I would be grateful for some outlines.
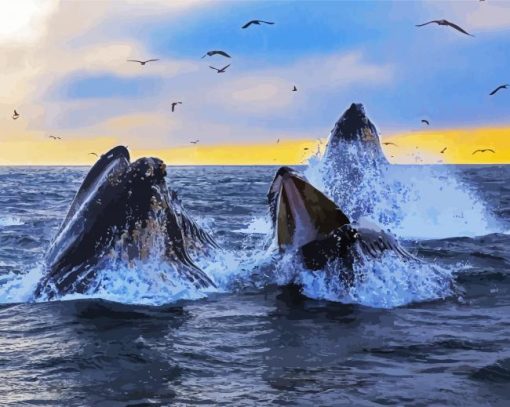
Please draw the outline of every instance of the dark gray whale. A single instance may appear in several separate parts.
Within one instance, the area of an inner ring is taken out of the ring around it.
[[[325,154],[325,160],[335,160],[340,155],[350,149],[354,149],[359,158],[365,163],[388,163],[381,148],[379,136],[375,126],[366,115],[365,110],[363,105],[359,103],[352,103],[350,107],[345,111],[335,124],[330,134]]]
[[[158,158],[143,158],[131,163],[128,150],[120,145],[101,156],[86,176],[71,205],[66,217],[47,251],[45,262],[45,274],[36,289],[35,296],[50,298],[70,293],[87,293],[93,291],[98,267],[105,261],[115,258],[125,261],[148,258],[155,244],[162,246],[161,257],[174,265],[178,273],[199,288],[214,286],[213,281],[194,264],[189,253],[198,253],[216,245],[211,236],[197,225],[185,211],[175,192],[169,190],[165,180],[167,166]]]
[[[404,259],[417,259],[404,249],[393,236],[377,226],[366,221],[352,222],[333,201],[309,183],[305,177],[296,171],[288,167],[281,167],[276,174],[268,194],[268,200],[275,238],[280,251],[295,250],[301,258],[306,268],[313,270],[322,269],[330,260],[339,260],[343,262],[347,274],[343,276],[347,283],[352,282],[352,266],[355,261],[362,261],[364,257],[378,258],[386,251],[391,251]]]

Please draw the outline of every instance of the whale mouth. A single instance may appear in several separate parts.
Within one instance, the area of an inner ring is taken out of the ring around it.
[[[82,293],[94,288],[97,271],[103,263],[121,261],[129,264],[134,261],[155,258],[171,264],[177,269],[179,274],[198,288],[215,287],[214,283],[192,260],[193,253],[199,255],[215,245],[213,239],[191,219],[166,183],[166,165],[158,158],[141,158],[131,163],[126,147],[119,146],[102,155],[90,170],[71,204],[68,214],[51,243],[45,257],[45,275],[38,285],[35,297],[45,294],[48,298],[69,293]]]
[[[346,215],[325,195],[310,184],[305,177],[289,167],[281,167],[276,174],[268,194],[271,214],[278,246],[282,249],[289,246],[300,247],[312,241],[326,237],[332,231],[350,222]]]

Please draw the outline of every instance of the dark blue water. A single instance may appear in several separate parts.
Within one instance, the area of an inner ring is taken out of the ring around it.
[[[398,268],[378,270],[377,280],[370,281],[345,303],[319,299],[336,297],[315,281],[308,289],[310,299],[296,296],[293,290],[247,283],[250,274],[280,267],[276,264],[263,266],[269,230],[265,220],[267,190],[276,168],[272,167],[169,168],[169,184],[179,192],[187,208],[200,222],[212,230],[225,251],[218,260],[201,260],[217,281],[224,281],[223,292],[209,293],[193,301],[187,293],[169,293],[158,285],[143,290],[138,282],[121,284],[124,279],[145,270],[129,270],[101,299],[87,298],[46,303],[27,302],[41,271],[41,262],[45,251],[86,172],[86,168],[0,168],[0,301],[0,405],[76,406],[209,405],[508,405],[510,398],[510,235],[510,169],[506,167],[468,167],[455,169],[458,182],[453,186],[447,181],[436,191],[432,188],[439,178],[425,179],[430,172],[421,173],[417,196],[411,200],[402,198],[402,213],[393,229],[418,256],[441,270],[442,279],[429,280],[429,269],[414,271]],[[408,179],[413,171],[402,167],[402,172]]]

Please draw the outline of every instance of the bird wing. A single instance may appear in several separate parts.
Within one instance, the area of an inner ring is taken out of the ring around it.
[[[130,60],[132,59],[126,61],[131,62],[143,63],[143,61],[137,60]]]
[[[208,67],[214,70],[219,71],[219,69],[212,66],[210,66]]]
[[[262,20],[258,20],[259,22],[272,25],[276,23]]]
[[[494,90],[490,93],[490,95],[494,95],[496,93],[501,89],[507,88],[504,86],[506,85],[502,85],[500,86],[499,86]]]
[[[231,64],[229,64],[225,66],[221,69],[223,71],[227,69]]]
[[[159,59],[150,59],[143,62],[146,62],[144,63],[151,62],[159,61]]]
[[[484,151],[489,151],[493,153],[494,153],[496,152],[492,149],[487,149]]]
[[[252,24],[256,23],[256,20],[251,20],[241,27],[243,29],[247,28],[248,27]]]
[[[433,23],[439,24],[438,20],[433,20],[422,24],[416,25],[416,27],[420,27]]]
[[[227,53],[223,51],[215,51],[216,54],[221,55],[228,58],[231,58],[231,56]]]
[[[477,153],[478,152],[484,152],[481,150],[476,150],[471,154],[473,155]]]
[[[474,36],[463,29],[459,26],[455,24],[448,21],[446,21],[446,24],[451,27],[457,30],[458,31],[470,36]]]

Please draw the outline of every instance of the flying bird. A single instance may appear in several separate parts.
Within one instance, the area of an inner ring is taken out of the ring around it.
[[[297,87],[295,85],[292,90],[292,91],[296,92],[297,91]]]
[[[381,144],[386,145],[392,145],[398,147],[398,145],[392,142],[384,142]]]
[[[202,59],[206,57],[206,56],[210,56],[219,55],[223,56],[227,58],[231,58],[231,56],[227,53],[223,51],[219,50],[213,50],[209,51],[204,55],[201,57]]]
[[[305,149],[304,147],[304,151],[306,151],[310,149],[306,147]]]
[[[171,105],[171,111],[174,112],[175,110],[176,105],[181,104],[183,103],[180,101],[177,102],[173,102]]]
[[[97,157],[98,157],[98,154],[94,152],[90,152],[92,153],[89,153],[89,155],[93,155]]]
[[[441,151],[440,153],[443,154],[444,154],[444,153],[447,149],[447,147],[444,147]]]
[[[55,140],[59,140],[63,138],[57,136],[49,135],[48,137]]]
[[[261,23],[272,25],[276,23],[262,20],[251,20],[241,27],[243,29],[245,29],[252,25],[261,25]]]
[[[190,141],[191,144],[195,144],[199,143],[199,139],[198,139],[194,141]]]
[[[430,126],[430,122],[428,120],[424,119],[423,119],[420,121],[428,126],[429,124]]]
[[[209,66],[211,69],[216,70],[219,75],[219,73],[223,73],[227,70],[226,69],[231,65],[229,64],[220,69],[216,68],[212,66]]]
[[[280,140],[279,138],[278,138],[276,143],[279,144]]]
[[[475,150],[472,154],[473,155],[477,153],[478,152],[484,153],[486,152],[490,152],[494,153],[496,152],[492,149],[477,149],[479,150]]]
[[[15,120],[19,118],[20,116],[20,115],[15,109],[14,112],[12,116],[13,120]]]
[[[131,62],[135,62],[139,63],[143,66],[149,62],[152,62],[159,61],[159,59],[151,59],[143,61],[139,60],[130,60],[132,59],[126,61]]]
[[[459,26],[444,19],[440,20],[434,20],[421,24],[415,26],[418,27],[422,27],[426,25],[434,23],[439,25],[452,27],[453,28],[458,31],[467,35],[474,37],[475,36],[471,34],[466,31]]]
[[[504,84],[499,86],[490,93],[490,95],[492,95],[496,94],[499,90],[503,89],[507,89],[509,85],[509,84]]]

